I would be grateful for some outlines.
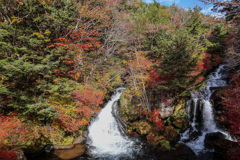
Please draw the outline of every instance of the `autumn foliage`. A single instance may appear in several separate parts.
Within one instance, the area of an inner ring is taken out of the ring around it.
[[[17,160],[17,157],[15,152],[13,151],[15,150],[11,150],[1,149],[0,147],[0,159],[3,160]]]
[[[26,134],[26,130],[24,125],[19,119],[16,115],[13,114],[8,116],[0,115],[0,142],[1,146],[9,146],[14,147],[24,145],[24,144],[28,139],[27,135]]]
[[[108,99],[114,89],[124,84],[129,84],[124,92],[128,92],[127,96],[133,104],[128,106],[128,113],[140,115],[154,125],[156,131],[160,132],[164,124],[159,113],[159,103],[167,104],[170,98],[187,98],[192,90],[198,89],[206,79],[210,70],[222,63],[225,59],[234,66],[239,65],[239,39],[237,15],[233,16],[228,25],[210,16],[202,14],[198,7],[187,10],[176,5],[164,6],[157,2],[148,4],[141,1],[111,0],[86,0],[82,1],[68,0],[5,0],[0,5],[0,125],[0,159],[15,159],[15,147],[25,150],[47,144],[65,144],[83,133],[92,120],[100,110],[104,100]],[[231,134],[239,135],[238,105],[239,97],[239,77],[234,82],[223,96],[223,104],[228,115]],[[224,5],[227,10],[233,6]]]
[[[144,111],[143,114],[144,115],[150,118],[147,119],[149,120],[147,121],[151,122],[155,124],[155,129],[158,131],[160,131],[164,125],[162,121],[161,117],[158,110],[154,109],[152,112]]]
[[[240,79],[238,74],[235,74],[233,77],[233,84],[232,84],[225,90],[224,90],[221,103],[222,103],[227,114],[227,122],[230,123],[230,130],[231,134],[236,136],[239,140],[240,129],[240,125],[239,127],[240,121],[239,117],[240,115],[239,109],[240,103]]]
[[[8,116],[5,116],[1,114],[0,117],[0,159],[7,160],[16,160],[17,158],[17,154],[15,150],[16,147],[20,147],[24,145],[29,139],[27,135],[26,134],[26,129],[23,123],[21,123],[17,115],[16,114],[12,114]]]
[[[72,97],[74,102],[74,107],[70,105],[66,106],[60,105],[55,105],[55,107],[59,116],[59,118],[57,118],[55,123],[61,127],[67,132],[75,132],[80,129],[89,124],[91,120],[92,116],[94,116],[99,112],[100,108],[99,106],[103,103],[104,96],[103,92],[97,90],[88,85],[84,86],[81,86],[81,89],[71,92]]]

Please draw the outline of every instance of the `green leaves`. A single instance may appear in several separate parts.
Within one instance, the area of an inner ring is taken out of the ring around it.
[[[55,118],[59,117],[57,116],[59,115],[55,112],[55,108],[52,106],[45,100],[42,97],[38,97],[35,102],[36,103],[31,104],[27,104],[24,109],[23,115],[27,115],[30,119],[35,119],[35,118],[40,121],[48,122],[48,123]]]

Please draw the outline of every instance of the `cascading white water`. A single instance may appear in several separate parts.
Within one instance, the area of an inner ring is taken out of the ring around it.
[[[136,140],[131,140],[125,133],[124,128],[121,124],[117,119],[116,114],[113,114],[116,112],[117,102],[119,99],[124,89],[125,88],[118,88],[112,98],[100,112],[94,121],[90,125],[88,131],[89,129],[88,139],[87,143],[90,149],[90,155],[95,158],[103,158],[118,159],[122,156],[126,157],[130,157],[127,159],[131,159],[134,152],[137,152],[141,150],[141,145],[136,146]]]
[[[206,84],[206,88],[203,89],[199,91],[201,92],[196,92],[191,95],[191,100],[187,101],[186,105],[186,109],[188,113],[188,117],[190,126],[190,128],[184,132],[181,136],[181,138],[180,143],[184,143],[188,146],[193,149],[193,151],[197,154],[204,152],[205,150],[204,142],[206,134],[211,133],[218,132],[222,133],[225,137],[225,138],[229,140],[234,141],[229,134],[225,132],[220,129],[218,129],[214,120],[212,105],[210,101],[211,96],[216,90],[217,89],[226,85],[226,82],[227,66],[223,65],[220,65],[216,71],[210,74],[208,82]]]

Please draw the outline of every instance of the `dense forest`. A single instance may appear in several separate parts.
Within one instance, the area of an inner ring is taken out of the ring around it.
[[[165,139],[176,139],[168,136],[177,134],[186,128],[187,119],[184,112],[174,110],[173,117],[161,114],[159,110],[160,106],[180,106],[180,111],[192,92],[205,86],[209,73],[221,64],[226,64],[228,68],[228,85],[220,89],[214,96],[214,100],[217,105],[216,110],[222,111],[217,120],[239,141],[236,145],[219,143],[217,148],[224,148],[224,159],[240,159],[240,109],[240,15],[240,1],[236,0],[219,2],[203,0],[206,4],[213,4],[215,12],[220,12],[225,16],[218,18],[201,13],[201,8],[197,6],[191,9],[187,10],[176,5],[166,6],[154,1],[154,3],[145,3],[140,0],[2,0],[0,4],[0,159],[18,159],[20,152],[27,154],[34,154],[48,145],[70,145],[75,138],[81,136],[87,128],[91,121],[101,109],[112,93],[118,86],[127,86],[120,100],[122,117],[128,126],[128,134],[134,134],[144,132],[135,128],[139,125],[144,126],[152,125],[151,133],[147,134],[142,133],[150,144],[164,150],[164,145],[155,138],[164,135]],[[181,127],[176,130],[170,124],[180,122]]]

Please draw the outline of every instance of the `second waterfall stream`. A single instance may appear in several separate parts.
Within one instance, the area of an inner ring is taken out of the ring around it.
[[[234,141],[229,134],[218,128],[214,119],[213,109],[212,104],[210,101],[210,99],[213,93],[221,87],[225,86],[226,84],[227,72],[227,66],[223,65],[220,65],[216,70],[216,71],[211,73],[204,89],[202,89],[198,92],[196,92],[191,95],[191,99],[186,103],[186,108],[188,116],[190,128],[184,132],[181,137],[180,143],[183,143],[190,147],[194,152],[198,155],[205,152],[214,151],[205,148],[205,136],[210,133],[218,133],[222,134],[225,138],[231,141]]]

